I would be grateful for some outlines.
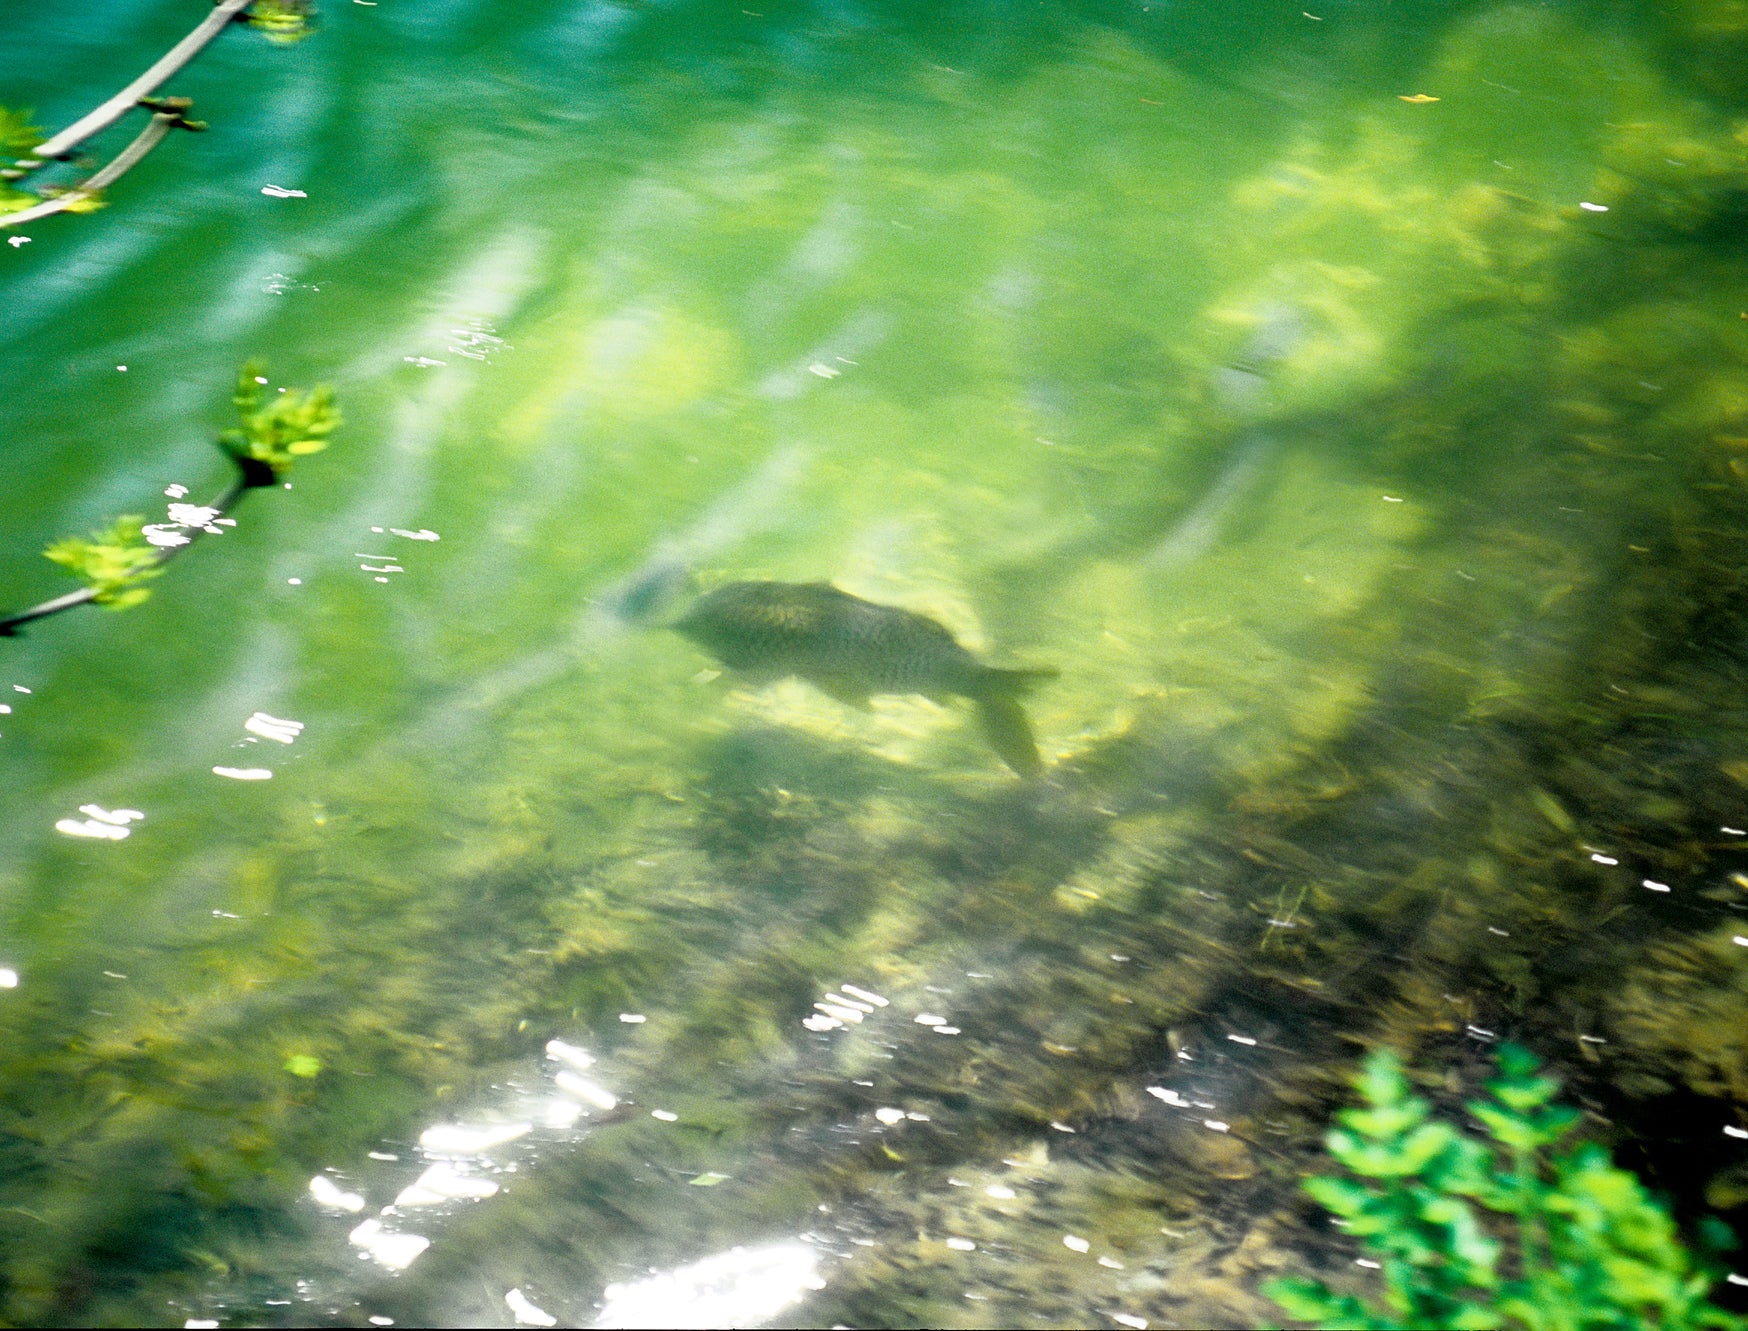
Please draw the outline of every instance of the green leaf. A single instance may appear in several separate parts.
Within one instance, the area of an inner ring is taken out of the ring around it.
[[[1321,1176],[1307,1179],[1301,1184],[1305,1192],[1337,1216],[1347,1218],[1358,1215],[1377,1195],[1373,1190],[1350,1179]]]
[[[1577,1110],[1552,1103],[1559,1086],[1526,1050],[1507,1045],[1497,1054],[1501,1075],[1486,1086],[1492,1097],[1468,1107],[1503,1151],[1432,1117],[1425,1101],[1412,1094],[1400,1064],[1386,1050],[1371,1055],[1356,1082],[1366,1107],[1341,1111],[1326,1138],[1327,1149],[1349,1176],[1316,1176],[1303,1184],[1380,1263],[1385,1311],[1304,1278],[1273,1281],[1263,1288],[1296,1319],[1325,1327],[1524,1328],[1528,1331],[1628,1331],[1641,1326],[1748,1331],[1748,1323],[1706,1300],[1713,1278],[1682,1245],[1672,1217],[1631,1172],[1616,1167],[1606,1150],[1593,1142],[1551,1151],[1581,1120]],[[1516,1219],[1500,1238],[1474,1204]],[[1501,1266],[1518,1277],[1502,1282]]]
[[[133,587],[106,597],[96,598],[105,608],[114,611],[124,610],[140,603],[149,598],[152,589],[141,587]]]
[[[319,1075],[323,1066],[321,1059],[312,1055],[299,1054],[288,1057],[283,1064],[283,1070],[297,1077],[311,1079]]]
[[[89,538],[67,538],[53,543],[43,551],[46,558],[65,567],[93,590],[93,601],[112,609],[125,609],[146,600],[151,590],[140,584],[163,573],[160,552],[143,538],[144,519],[139,515],[123,515],[107,529],[92,532]]]
[[[236,458],[264,464],[275,478],[289,468],[296,457],[316,453],[328,447],[326,437],[342,423],[331,386],[321,385],[307,391],[284,389],[269,397],[264,391],[267,383],[265,363],[252,359],[242,366],[232,398],[239,417],[239,427],[224,431],[219,437],[219,446]]]
[[[1385,1318],[1353,1296],[1337,1296],[1320,1282],[1294,1277],[1283,1277],[1267,1282],[1262,1291],[1282,1306],[1294,1320],[1317,1323],[1326,1328],[1358,1328],[1362,1331],[1381,1331],[1395,1325],[1394,1320]]]
[[[314,5],[307,0],[256,0],[245,9],[243,17],[249,25],[277,44],[290,44],[301,40],[312,32],[314,27]]]
[[[1534,1123],[1515,1112],[1482,1102],[1474,1102],[1469,1106],[1470,1112],[1485,1125],[1495,1140],[1508,1147],[1520,1150],[1533,1150],[1544,1144],[1544,1139]]]
[[[33,206],[41,201],[39,197],[26,191],[19,191],[0,181],[0,215],[12,212],[17,212]]]
[[[15,157],[29,155],[46,137],[42,130],[31,123],[34,112],[0,106],[0,153]]]

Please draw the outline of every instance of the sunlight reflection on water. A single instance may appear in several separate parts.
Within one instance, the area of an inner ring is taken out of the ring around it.
[[[819,1273],[817,1253],[803,1244],[789,1242],[750,1248],[738,1247],[639,1281],[609,1285],[604,1294],[604,1308],[594,1325],[605,1328],[740,1328],[761,1326],[827,1283]]]

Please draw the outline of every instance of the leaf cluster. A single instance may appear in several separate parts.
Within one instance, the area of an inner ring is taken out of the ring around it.
[[[222,433],[219,443],[248,472],[247,462],[267,467],[275,478],[284,472],[297,457],[326,449],[326,437],[342,423],[331,386],[322,384],[308,391],[283,390],[264,401],[266,382],[264,362],[252,359],[242,367],[232,399],[239,415],[240,427]]]
[[[274,43],[290,44],[301,40],[313,31],[315,22],[314,5],[310,0],[256,0],[242,12],[241,19]]]
[[[45,139],[44,131],[31,123],[33,112],[0,106],[0,152],[10,156],[27,156]]]
[[[11,158],[28,156],[45,138],[43,130],[31,123],[33,112],[0,106],[0,156]],[[0,180],[0,215],[30,207],[39,201],[34,194],[14,188],[4,180]]]
[[[93,531],[89,538],[66,538],[50,544],[44,552],[45,557],[67,568],[94,591],[93,600],[111,610],[123,610],[148,599],[151,589],[141,584],[163,573],[161,552],[143,538],[144,518],[139,515],[123,515],[106,530]]]
[[[1365,1244],[1379,1268],[1384,1285],[1382,1306],[1332,1291],[1321,1282],[1291,1277],[1272,1282],[1265,1290],[1296,1319],[1332,1328],[1526,1328],[1530,1331],[1580,1331],[1647,1326],[1744,1331],[1748,1324],[1707,1301],[1713,1275],[1682,1245],[1671,1217],[1631,1172],[1614,1167],[1608,1152],[1595,1144],[1560,1147],[1579,1119],[1578,1111],[1552,1103],[1559,1083],[1541,1074],[1531,1053],[1509,1044],[1498,1053],[1499,1076],[1485,1087],[1490,1097],[1467,1106],[1486,1132],[1485,1140],[1432,1117],[1426,1100],[1412,1094],[1398,1059],[1387,1050],[1372,1054],[1357,1082],[1365,1106],[1342,1111],[1326,1139],[1327,1149],[1348,1174],[1309,1179],[1305,1189]],[[1722,1225],[1712,1244],[1728,1244]]]

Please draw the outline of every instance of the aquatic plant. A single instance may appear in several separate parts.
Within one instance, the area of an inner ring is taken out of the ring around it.
[[[126,515],[87,538],[66,538],[51,544],[43,554],[83,580],[84,588],[0,619],[0,636],[14,636],[23,624],[90,602],[118,610],[138,605],[151,595],[144,583],[162,573],[162,566],[200,534],[218,531],[216,524],[251,489],[275,485],[296,457],[324,450],[327,436],[342,423],[330,385],[319,385],[307,391],[284,389],[262,406],[266,364],[252,359],[242,366],[232,399],[240,418],[239,427],[223,431],[217,442],[235,464],[238,473],[225,491],[208,506],[170,505],[171,522],[152,525],[150,537],[142,516]]]
[[[1320,1281],[1292,1277],[1272,1281],[1264,1290],[1298,1320],[1343,1328],[1474,1328],[1508,1326],[1548,1331],[1598,1327],[1741,1328],[1748,1324],[1706,1299],[1714,1277],[1682,1244],[1669,1213],[1630,1171],[1616,1168],[1605,1148],[1590,1142],[1555,1150],[1577,1124],[1579,1111],[1552,1103],[1559,1082],[1540,1073],[1532,1054],[1508,1044],[1498,1054],[1500,1076],[1486,1085],[1490,1098],[1468,1104],[1488,1135],[1484,1140],[1432,1117],[1427,1101],[1412,1094],[1399,1060],[1386,1049],[1372,1054],[1356,1082],[1366,1107],[1343,1110],[1325,1140],[1329,1151],[1350,1175],[1307,1179],[1304,1188],[1366,1246],[1385,1283],[1381,1305],[1334,1291]],[[1731,1241],[1727,1228],[1713,1219],[1702,1236],[1715,1251]]]

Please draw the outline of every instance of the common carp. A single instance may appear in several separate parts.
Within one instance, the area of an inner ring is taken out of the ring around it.
[[[1054,669],[1010,669],[987,666],[962,647],[944,626],[920,614],[864,600],[822,582],[735,581],[705,593],[673,627],[732,669],[759,683],[795,675],[843,702],[863,706],[876,694],[921,694],[939,702],[955,696],[969,698],[977,707],[987,737],[1003,761],[1019,775],[1034,776],[1043,768],[1020,697],[1035,683],[1058,675]]]

